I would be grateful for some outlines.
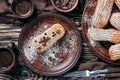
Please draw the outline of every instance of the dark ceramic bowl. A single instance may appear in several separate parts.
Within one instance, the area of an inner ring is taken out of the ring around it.
[[[13,67],[15,63],[15,57],[14,53],[10,48],[2,47],[0,49],[0,73],[3,73],[9,71],[12,67],[13,69]]]
[[[73,10],[77,7],[79,0],[51,0],[52,5],[59,11],[62,12],[69,12]]]
[[[91,40],[88,35],[88,30],[91,26],[92,18],[93,15],[97,4],[97,0],[89,0],[87,3],[83,13],[82,20],[82,26],[84,37],[86,41],[86,42],[91,50],[94,52],[92,53],[95,53],[98,57],[107,62],[114,65],[120,65],[120,61],[116,62],[111,60],[109,56],[109,48],[112,44],[113,46],[113,43],[107,42],[102,42],[104,41],[98,42],[97,43]],[[119,11],[117,7],[114,5],[113,7],[113,11],[111,12],[118,12]],[[111,26],[109,22],[105,28],[107,29],[108,28],[113,28],[112,25]]]
[[[11,6],[11,7],[13,13],[17,18],[24,19],[28,18],[33,14],[34,10],[34,5],[32,0],[13,0]]]
[[[54,76],[62,74],[66,72],[72,68],[76,63],[78,60],[81,53],[81,40],[79,32],[76,27],[70,20],[63,16],[58,14],[50,13],[44,13],[39,16],[35,18],[27,24],[26,24],[21,32],[19,39],[19,50],[21,53],[21,57],[22,55],[23,60],[30,69],[37,73],[41,75],[48,76]],[[65,29],[65,35],[62,39],[58,40],[55,44],[43,53],[41,54],[37,54],[37,52],[31,48],[31,40],[42,33],[43,32],[49,28],[54,24],[55,24],[58,23],[62,25]],[[29,56],[32,54],[34,56]]]

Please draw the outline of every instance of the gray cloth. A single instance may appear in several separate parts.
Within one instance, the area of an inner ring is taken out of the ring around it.
[[[13,0],[0,0],[0,23],[5,23],[3,22],[7,23],[18,24],[23,24],[27,22],[29,20],[26,19],[22,20],[24,19],[20,19],[13,15],[15,14],[12,13],[11,6],[11,1]],[[34,16],[36,16],[42,12],[43,11],[53,11],[54,12],[55,11],[54,7],[50,4],[50,0],[33,0],[35,6],[35,10],[33,16],[29,17],[32,18]]]
[[[89,71],[96,70],[107,69],[119,67],[120,66],[114,66],[110,64],[106,63],[102,61],[97,58],[96,58],[92,60],[87,62],[88,63],[83,63],[79,65],[79,70],[91,70]],[[120,78],[99,78],[93,79],[89,78],[91,79],[87,78],[82,78],[78,80],[120,80]]]

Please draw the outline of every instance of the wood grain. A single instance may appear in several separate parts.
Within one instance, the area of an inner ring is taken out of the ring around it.
[[[21,33],[22,26],[15,25],[9,24],[0,24],[0,46],[8,46],[10,42],[14,42],[17,47],[18,47],[18,42],[20,31]],[[78,28],[81,35],[83,45],[82,43],[82,52],[80,53],[82,53],[79,60],[78,61],[74,67],[74,70],[78,70],[78,68],[80,64],[80,63],[84,63],[95,58],[96,57],[91,51],[88,47],[84,40],[82,32],[82,29],[79,25]],[[63,78],[61,77],[57,78],[59,77],[50,77],[52,78],[44,77],[43,79],[43,76],[37,76],[37,74],[31,73],[35,76],[31,78],[43,80],[63,80]],[[22,61],[22,60],[21,56],[18,56],[18,60],[20,64],[25,62]],[[70,80],[77,80],[75,79],[71,78],[73,79],[67,79]]]
[[[18,46],[18,40],[20,32],[21,32],[22,26],[15,25],[11,24],[0,24],[0,46],[9,46],[7,45],[11,42],[13,42],[17,45],[15,46]],[[80,58],[80,62],[82,62],[83,63],[88,61],[94,58],[95,58],[95,56],[88,47],[84,40],[83,36],[82,35],[82,31],[81,27],[78,27],[79,30],[82,37],[83,42],[82,47],[82,53]]]
[[[0,24],[0,46],[9,46],[7,45],[11,42],[14,42],[17,46],[18,44],[18,40],[20,32],[22,27],[17,25],[9,24]]]

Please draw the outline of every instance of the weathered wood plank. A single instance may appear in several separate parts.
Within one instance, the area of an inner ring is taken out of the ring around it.
[[[0,46],[9,46],[7,45],[11,42],[14,42],[16,46],[17,44],[18,46],[18,42],[16,41],[8,40],[10,41],[0,41]]]
[[[22,30],[20,29],[14,29],[12,30],[0,30],[0,33],[10,33],[8,32],[14,33],[18,33]]]
[[[0,46],[7,46],[10,42],[14,42],[18,47],[18,41],[19,35],[21,31],[22,27],[20,26],[9,24],[0,24]],[[83,63],[92,59],[96,57],[95,56],[88,47],[89,46],[85,43],[82,33],[82,28],[80,27],[78,27],[83,40],[82,43],[83,41],[82,48],[82,53],[80,59],[81,60],[83,61],[79,61]]]
[[[15,25],[11,24],[0,24],[0,46],[7,46],[10,42],[14,42],[17,46],[18,44],[18,40],[20,32],[22,27],[20,26]]]
[[[0,33],[0,37],[9,36],[10,36],[13,37],[11,36],[18,37],[19,37],[19,33]]]

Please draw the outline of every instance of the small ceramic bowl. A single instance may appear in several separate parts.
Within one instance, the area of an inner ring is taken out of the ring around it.
[[[73,10],[77,7],[79,0],[51,0],[52,5],[59,11],[62,12],[69,12]]]
[[[10,48],[2,47],[0,49],[0,73],[3,73],[10,70],[14,65],[15,63],[15,57],[14,53]]]
[[[34,5],[32,0],[13,0],[11,6],[12,11],[14,15],[18,18],[25,19],[30,17],[33,13],[34,9]]]

